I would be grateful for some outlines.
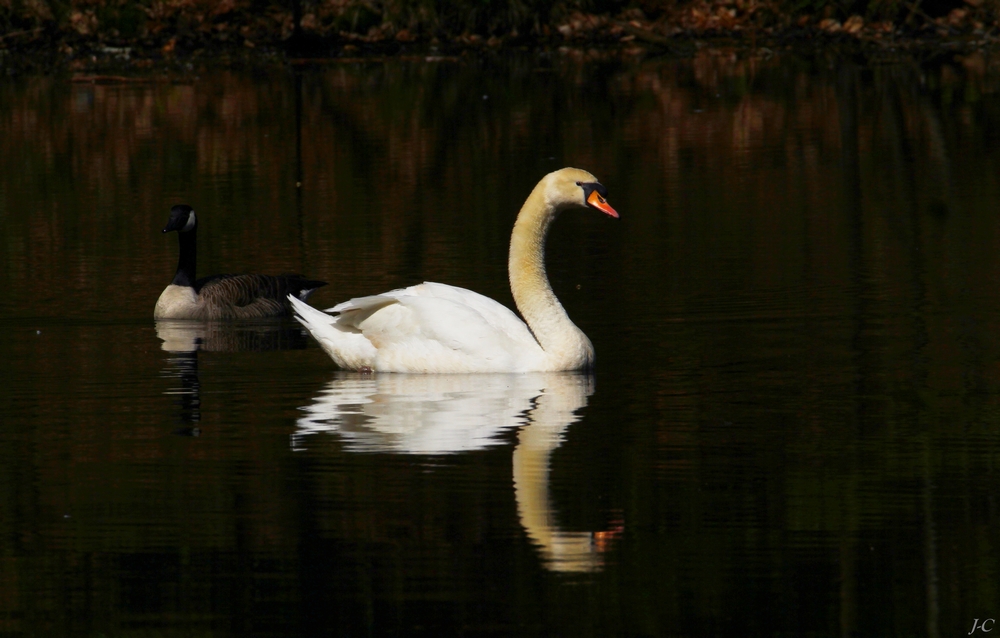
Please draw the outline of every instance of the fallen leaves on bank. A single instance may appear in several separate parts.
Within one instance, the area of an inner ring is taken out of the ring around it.
[[[679,43],[716,38],[735,39],[752,46],[779,39],[804,39],[812,36],[880,43],[922,38],[963,39],[975,42],[994,42],[1000,39],[999,0],[964,0],[964,4],[943,16],[931,17],[914,4],[895,21],[869,19],[859,14],[841,18],[831,14],[830,4],[822,14],[789,13],[775,0],[693,0],[683,3],[647,3],[657,8],[651,15],[634,6],[614,13],[565,12],[553,15],[552,23],[536,23],[529,29],[512,28],[484,33],[452,32],[438,20],[394,19],[375,3],[358,0],[326,0],[298,4],[302,12],[293,11],[288,3],[263,5],[244,0],[153,0],[147,4],[130,4],[122,0],[75,0],[65,14],[57,17],[44,2],[24,2],[24,14],[13,18],[0,0],[0,25],[9,24],[6,32],[0,31],[0,50],[39,47],[57,51],[70,60],[82,51],[120,58],[159,56],[168,58],[208,48],[238,47],[243,50],[295,44],[296,55],[356,55],[373,46],[390,53],[421,46],[471,50],[501,48],[511,45],[567,45],[640,46],[671,50]]]

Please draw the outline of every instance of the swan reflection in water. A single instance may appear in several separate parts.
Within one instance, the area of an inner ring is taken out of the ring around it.
[[[539,550],[548,569],[563,572],[592,572],[603,566],[603,555],[622,530],[620,524],[608,531],[572,532],[559,529],[548,490],[551,454],[562,442],[565,429],[580,418],[577,412],[586,405],[594,386],[592,376],[576,373],[486,374],[462,375],[421,375],[396,374],[362,375],[341,372],[309,406],[304,407],[291,442],[293,451],[306,449],[310,437],[320,432],[335,432],[344,440],[346,450],[357,452],[385,452],[401,454],[445,454],[465,452],[503,444],[502,434],[519,427],[513,455],[513,482],[520,523]]]
[[[196,426],[201,420],[200,382],[198,376],[198,352],[238,352],[304,349],[310,343],[307,334],[298,324],[288,320],[231,321],[157,320],[155,324],[156,335],[161,341],[161,349],[169,353],[163,373],[165,377],[179,379],[179,387],[168,388],[166,395],[178,397],[176,403],[180,408],[179,421],[187,427],[177,432],[197,436],[199,432]]]

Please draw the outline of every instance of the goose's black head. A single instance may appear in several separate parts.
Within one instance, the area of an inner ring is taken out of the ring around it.
[[[191,206],[184,204],[179,204],[172,207],[168,223],[161,232],[165,233],[173,231],[184,232],[189,232],[195,230],[197,223],[195,212]]]

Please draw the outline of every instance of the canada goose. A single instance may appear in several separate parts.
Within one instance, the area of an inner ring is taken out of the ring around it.
[[[543,177],[528,197],[515,222],[511,238],[508,267],[512,294],[525,321],[497,301],[466,289],[429,282],[376,295],[352,299],[329,309],[335,317],[290,297],[298,318],[340,368],[363,370],[426,373],[511,372],[539,372],[590,369],[596,356],[590,340],[570,319],[549,285],[544,263],[544,243],[551,223],[563,209],[590,207],[617,219],[619,215],[606,201],[607,191],[589,172],[566,167]]]
[[[304,301],[314,290],[327,284],[322,281],[308,280],[298,275],[284,275],[274,276],[253,274],[231,275],[215,275],[195,280],[196,266],[197,219],[194,210],[188,205],[180,204],[172,207],[169,220],[162,232],[178,231],[180,251],[177,270],[173,280],[160,295],[154,310],[154,319],[241,319],[273,317],[291,314],[291,309],[285,298],[292,295]]]

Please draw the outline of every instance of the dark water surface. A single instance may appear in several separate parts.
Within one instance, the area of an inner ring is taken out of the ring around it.
[[[102,86],[49,77],[15,78],[0,84],[0,401],[0,635],[97,636],[433,635],[636,636],[965,636],[977,620],[1000,617],[1000,67],[988,56],[860,67],[845,60],[734,56],[706,51],[688,60],[587,61],[558,53],[496,61],[377,61],[243,71],[201,70],[190,76]],[[199,272],[299,272],[331,282],[311,299],[317,307],[429,279],[465,286],[507,303],[506,247],[515,213],[540,176],[565,164],[586,168],[602,179],[622,220],[568,213],[556,223],[548,246],[549,275],[569,314],[590,336],[599,354],[595,375],[368,376],[336,371],[327,356],[290,321],[232,325],[153,323],[151,308],[176,267],[176,236],[160,234],[171,204],[189,202],[201,216]]]

